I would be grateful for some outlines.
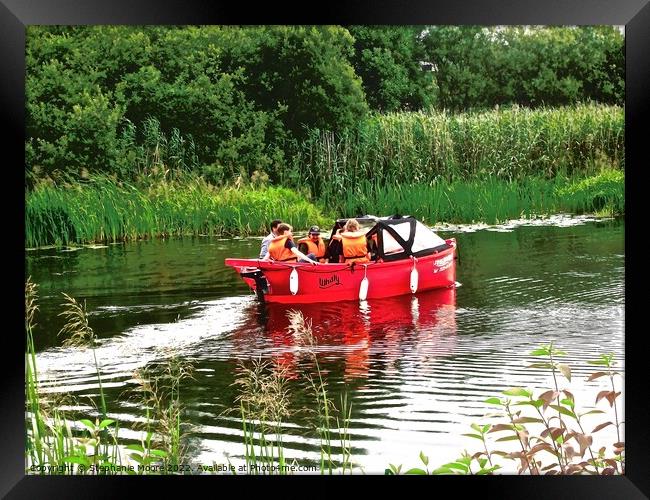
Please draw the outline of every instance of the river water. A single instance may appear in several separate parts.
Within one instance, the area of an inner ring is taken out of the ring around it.
[[[317,374],[314,354],[332,400],[339,406],[341,394],[346,394],[352,412],[349,430],[356,473],[382,473],[389,463],[420,467],[418,456],[422,450],[434,467],[459,457],[463,450],[480,451],[480,443],[461,434],[471,432],[470,423],[503,422],[485,417],[495,408],[484,401],[510,387],[526,387],[538,393],[553,386],[549,371],[526,366],[540,359],[529,356],[531,350],[551,342],[568,353],[561,361],[572,366],[572,382],[560,377],[559,384],[573,392],[580,408],[611,411],[605,401],[595,405],[597,391],[608,388],[606,377],[588,383],[585,378],[597,368],[586,363],[602,354],[613,353],[623,373],[624,339],[624,222],[561,216],[493,227],[479,226],[445,227],[439,235],[457,238],[460,253],[456,290],[431,292],[364,303],[350,302],[295,306],[312,325],[316,346],[305,346],[289,331],[288,306],[260,305],[232,269],[224,267],[224,258],[257,256],[261,238],[225,239],[203,237],[93,246],[81,248],[27,250],[26,255],[27,274],[39,285],[39,309],[35,334],[39,375],[46,393],[72,395],[66,407],[75,418],[97,414],[98,388],[92,352],[63,346],[60,338],[62,291],[86,303],[90,324],[99,339],[96,353],[101,369],[109,416],[120,420],[120,440],[125,444],[138,441],[145,413],[133,371],[159,365],[173,357],[193,366],[193,378],[182,381],[180,391],[186,463],[197,465],[241,463],[244,450],[240,417],[226,410],[237,407],[238,386],[233,384],[241,365],[260,358],[285,371],[290,413],[282,424],[285,455],[301,464],[317,463],[321,451],[313,416],[317,404],[307,376]],[[611,425],[594,435],[595,442],[610,446],[617,438]],[[594,426],[611,416],[589,415],[585,427]],[[515,462],[504,462],[503,473],[517,472]],[[620,397],[619,418],[624,419]]]

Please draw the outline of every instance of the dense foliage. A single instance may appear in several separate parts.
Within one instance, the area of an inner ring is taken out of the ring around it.
[[[72,27],[30,26],[27,32],[26,114],[27,118],[26,165],[29,188],[35,179],[66,173],[80,179],[94,172],[113,173],[124,179],[140,175],[144,166],[166,153],[166,166],[204,173],[211,182],[224,183],[262,171],[272,182],[301,183],[301,167],[290,161],[312,128],[338,134],[357,127],[370,110],[383,112],[408,110],[490,108],[497,104],[518,104],[528,106],[572,104],[589,100],[622,105],[624,96],[623,37],[616,27],[498,28],[463,27],[301,26],[182,26],[78,26]]]
[[[598,174],[581,179],[560,176],[550,179],[531,176],[518,181],[509,181],[496,178],[449,181],[442,179],[432,183],[420,183],[379,185],[369,180],[360,183],[340,196],[313,203],[306,193],[278,187],[247,186],[246,190],[234,187],[216,188],[192,173],[173,180],[158,179],[150,185],[137,188],[130,184],[103,177],[94,177],[82,185],[54,186],[47,182],[41,182],[26,196],[25,245],[29,248],[53,244],[57,246],[100,242],[110,242],[157,237],[195,235],[268,235],[268,223],[276,217],[288,222],[299,232],[315,224],[327,228],[335,217],[370,213],[379,214],[410,214],[432,226],[441,222],[460,223],[480,221],[492,224],[523,217],[532,217],[560,212],[593,213],[606,216],[623,214],[625,209],[625,174],[619,170],[604,170]]]
[[[227,177],[260,168],[272,172],[282,161],[286,138],[300,135],[305,126],[314,126],[334,130],[351,125],[363,115],[367,108],[359,80],[348,60],[354,43],[347,30],[337,27],[274,27],[252,28],[218,27],[151,27],[99,26],[69,28],[33,27],[29,29],[27,48],[27,168],[31,171],[36,167],[39,176],[56,170],[77,173],[96,171],[130,173],[133,165],[129,161],[133,142],[142,142],[142,136],[133,136],[133,128],[141,129],[146,120],[157,119],[162,133],[184,137],[190,143],[199,163],[224,171]]]
[[[441,108],[457,110],[515,103],[526,106],[556,106],[591,100],[611,104],[624,105],[624,77],[625,73],[624,40],[618,28],[610,26],[588,27],[512,27],[486,28],[469,26],[457,27],[432,28],[422,39],[429,61],[435,65],[439,96],[436,105]]]
[[[423,27],[377,26],[352,26],[348,28],[355,41],[355,50],[352,62],[357,73],[361,77],[367,100],[372,109],[383,112],[392,111],[424,109],[436,104],[437,92],[433,72],[423,70],[421,64],[426,58],[424,46],[419,37]]]

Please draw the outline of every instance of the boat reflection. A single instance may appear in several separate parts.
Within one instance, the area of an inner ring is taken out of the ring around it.
[[[331,362],[343,361],[343,375],[345,380],[366,379],[371,369],[378,369],[388,375],[404,365],[416,365],[418,370],[422,374],[432,368],[434,359],[453,353],[456,342],[456,290],[453,288],[426,292],[411,296],[402,296],[358,302],[340,302],[316,304],[272,304],[260,305],[256,315],[259,326],[258,335],[269,348],[265,349],[277,366],[283,368],[288,377],[297,378],[299,366],[315,353],[322,369],[328,370]],[[315,342],[313,347],[291,328],[291,315],[299,311],[310,329]],[[235,342],[242,351],[246,348],[246,332],[241,330],[235,333]]]

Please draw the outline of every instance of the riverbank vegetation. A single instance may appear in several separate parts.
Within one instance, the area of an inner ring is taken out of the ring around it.
[[[267,173],[256,169],[249,177],[243,170],[234,179],[213,165],[192,171],[191,146],[183,150],[184,138],[175,134],[169,140],[154,118],[145,123],[146,143],[129,149],[135,166],[132,179],[122,180],[118,175],[86,174],[80,179],[64,174],[37,180],[26,193],[26,243],[28,247],[122,241],[144,238],[190,235],[266,235],[268,221],[278,217],[300,230],[315,224],[328,228],[334,218],[369,213],[380,215],[396,213],[412,215],[430,224],[482,222],[493,223],[529,216],[561,212],[618,215],[624,213],[624,125],[622,108],[593,105],[557,109],[510,109],[458,114],[417,112],[373,116],[361,122],[356,130],[337,135],[315,130],[302,142],[301,153],[294,155],[293,166],[281,175],[287,187],[273,186]]]
[[[412,215],[428,224],[482,221],[492,224],[509,220],[555,213],[593,213],[603,216],[618,215],[624,213],[624,172],[619,170],[607,169],[592,176],[571,178],[558,176],[552,178],[532,177],[510,181],[492,177],[484,179],[381,185],[370,180],[361,181],[351,190],[328,202],[311,200],[307,193],[279,187],[260,186],[243,189],[234,187],[215,187],[200,177],[187,175],[183,180],[164,181],[142,188],[104,177],[94,178],[82,185],[63,187],[42,183],[29,194],[26,201],[26,244],[28,248],[49,245],[66,245],[135,240],[145,238],[196,235],[266,235],[268,221],[278,217],[300,230],[315,224],[328,229],[336,216],[372,213],[379,215],[398,213]]]
[[[32,26],[27,31],[26,123],[26,245],[65,244],[191,234],[265,234],[269,219],[282,218],[301,230],[313,224],[328,225],[332,218],[369,213],[423,213],[429,222],[485,222],[542,211],[606,210],[623,213],[623,175],[605,174],[619,182],[615,200],[576,200],[606,171],[624,171],[624,38],[616,27],[585,27],[299,26],[233,27]],[[554,192],[553,202],[528,201],[530,185],[544,185],[543,192]],[[488,198],[499,200],[505,189],[508,209],[488,206]],[[568,186],[586,182],[574,192]]]
[[[280,218],[298,228],[308,227],[312,224],[329,224],[315,205],[302,193],[279,187],[266,187],[239,189],[235,187],[217,188],[197,176],[187,175],[181,180],[163,180],[142,188],[105,177],[97,177],[83,185],[77,184],[62,188],[49,184],[40,184],[27,196],[26,211],[26,246],[33,247],[50,244],[63,245],[79,243],[125,241],[146,238],[192,235],[244,235],[268,233],[267,224],[275,218]]]
[[[37,369],[34,334],[38,309],[38,286],[28,278],[25,287],[26,371],[26,469],[27,473],[45,475],[188,474],[242,470],[234,467],[203,466],[193,468],[186,456],[186,435],[183,431],[181,393],[182,381],[193,378],[193,365],[173,356],[167,360],[137,369],[133,374],[136,387],[130,397],[145,410],[145,417],[131,426],[140,436],[139,441],[129,437],[130,444],[126,444],[120,434],[120,421],[111,416],[105,401],[101,375],[101,363],[96,352],[97,339],[89,322],[85,305],[64,293],[63,313],[66,322],[60,333],[65,337],[63,345],[75,349],[90,349],[89,360],[93,367],[100,394],[100,406],[94,417],[75,419],[62,407],[76,405],[71,394],[48,394],[42,390]],[[234,407],[225,413],[239,413],[241,417],[245,470],[249,474],[285,474],[297,465],[294,461],[285,460],[282,439],[283,419],[291,415],[286,373],[281,368],[260,360],[253,360],[252,364],[240,363],[234,385],[239,388]],[[313,360],[316,371],[307,375],[306,380],[317,402],[316,417],[303,407],[300,411],[308,413],[320,442],[320,460],[314,469],[324,474],[352,472],[350,436],[349,431],[351,409],[344,396],[338,408],[330,396],[313,349],[315,342],[310,323],[299,312],[291,311],[289,329]],[[340,460],[335,455],[336,449],[340,452]]]
[[[92,475],[171,473],[183,472],[184,450],[182,445],[180,387],[181,381],[192,376],[191,365],[173,357],[168,361],[141,369],[134,373],[141,405],[146,409],[146,416],[139,425],[141,441],[124,444],[119,436],[120,421],[109,417],[102,384],[101,363],[96,354],[97,339],[89,322],[85,305],[64,294],[65,301],[61,315],[67,319],[60,333],[65,337],[62,345],[76,349],[89,349],[100,394],[100,406],[94,418],[71,419],[68,411],[63,407],[78,404],[70,394],[48,394],[42,390],[37,369],[34,336],[38,306],[38,286],[29,277],[25,285],[26,371],[26,469],[28,473],[45,475],[86,474]]]

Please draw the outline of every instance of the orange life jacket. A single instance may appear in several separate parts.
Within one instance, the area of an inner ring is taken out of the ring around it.
[[[342,232],[335,236],[336,238],[341,240],[343,249],[342,256],[345,262],[359,262],[361,263],[370,261],[370,255],[367,246],[367,240],[365,234],[357,232],[347,233],[349,232]]]
[[[271,241],[268,248],[269,253],[272,259],[276,261],[287,262],[296,262],[297,258],[291,251],[285,247],[286,240],[291,237],[282,235],[274,238]]]
[[[304,243],[307,247],[307,253],[313,253],[318,260],[322,262],[324,261],[325,253],[326,249],[324,241],[321,237],[318,238],[318,242],[316,243],[308,237],[306,237],[299,240],[298,244]]]

